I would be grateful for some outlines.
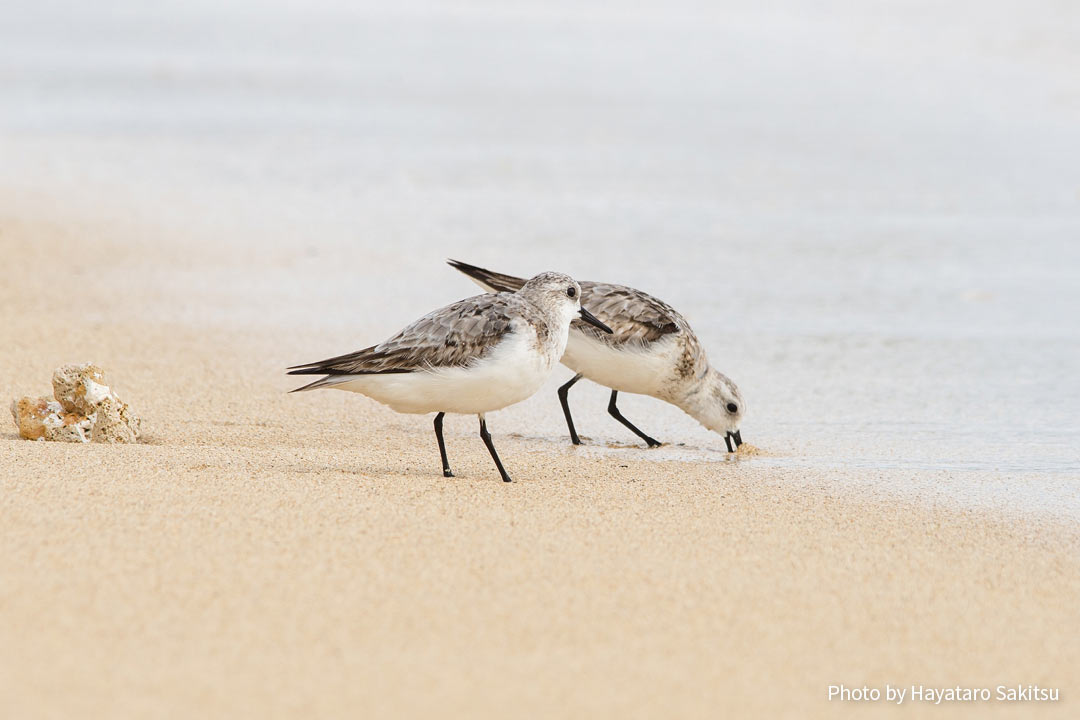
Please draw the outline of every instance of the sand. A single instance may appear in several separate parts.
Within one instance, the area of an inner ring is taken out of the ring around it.
[[[0,433],[0,690],[7,717],[805,717],[854,715],[868,707],[828,702],[828,685],[1027,686],[1060,687],[1060,703],[901,707],[908,716],[998,715],[1076,717],[1080,682],[1080,534],[1076,525],[1044,514],[981,510],[873,489],[935,480],[933,471],[780,468],[748,460],[714,463],[658,461],[639,448],[571,448],[564,438],[500,432],[499,414],[492,416],[495,440],[516,483],[501,484],[470,418],[447,419],[448,446],[457,478],[441,478],[430,418],[397,415],[360,396],[331,392],[291,395],[282,368],[331,344],[317,328],[231,325],[214,319],[215,295],[197,281],[208,266],[231,268],[207,238],[188,238],[190,245],[146,242],[166,230],[30,212],[24,204],[0,218],[0,251],[7,264],[0,296],[0,400],[46,390],[55,365],[89,359],[104,365],[114,389],[143,417],[147,442],[134,446],[69,445],[20,440],[6,419]],[[288,286],[255,289],[251,302],[290,297]],[[357,337],[375,331],[358,320]]]

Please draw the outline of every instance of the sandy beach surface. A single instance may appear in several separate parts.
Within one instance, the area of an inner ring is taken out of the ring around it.
[[[991,0],[972,13],[963,3],[636,3],[633,8],[548,4],[143,1],[78,2],[21,3],[0,22],[0,402],[46,393],[55,366],[93,360],[144,421],[145,443],[125,447],[20,441],[5,412],[0,421],[0,717],[249,717],[922,717],[1080,717],[1080,268],[1080,106],[1075,6]],[[647,398],[619,396],[623,413],[666,445],[647,451],[605,413],[607,391],[582,381],[570,396],[584,447],[570,447],[554,389],[571,375],[561,367],[537,395],[488,419],[514,484],[501,484],[471,418],[447,418],[448,450],[457,478],[442,478],[430,417],[397,415],[363,397],[332,391],[291,395],[284,367],[355,350],[385,338],[416,317],[477,290],[443,263],[448,256],[520,275],[549,269],[641,287],[676,305],[693,323],[715,366],[738,381],[748,405],[740,457],[679,410]],[[830,684],[851,688],[1054,687],[1059,702],[841,703],[827,699]]]

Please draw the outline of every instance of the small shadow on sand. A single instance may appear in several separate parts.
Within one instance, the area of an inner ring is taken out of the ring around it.
[[[253,427],[276,428],[283,428],[284,424],[262,421],[241,422],[226,420],[180,420],[179,423],[184,424],[188,424],[207,425],[219,427]]]
[[[642,443],[630,443],[615,441],[608,441],[603,443],[604,446],[611,449],[632,449],[653,450],[665,447],[669,447],[671,443],[664,443],[654,446],[649,446]],[[590,438],[582,437],[583,442],[590,440]]]

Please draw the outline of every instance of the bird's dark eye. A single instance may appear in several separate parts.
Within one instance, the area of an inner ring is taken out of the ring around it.
[[[726,406],[727,411],[730,413],[736,413],[738,410],[738,406],[734,403],[728,403]]]
[[[568,297],[572,299],[576,297],[578,291],[572,286],[567,288],[566,293]]]

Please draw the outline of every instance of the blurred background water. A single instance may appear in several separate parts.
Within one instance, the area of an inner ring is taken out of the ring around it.
[[[40,193],[62,211],[80,210],[180,229],[144,238],[147,246],[175,243],[168,268],[126,257],[117,272],[137,270],[146,296],[129,311],[171,322],[274,330],[283,337],[281,365],[351,350],[377,341],[437,305],[473,293],[473,286],[441,263],[447,256],[525,276],[548,268],[639,287],[669,301],[690,317],[717,367],[738,381],[750,406],[743,437],[765,452],[749,462],[812,467],[858,467],[939,471],[933,482],[994,502],[1080,511],[1080,5],[1073,2],[977,2],[573,3],[141,2],[0,2],[0,199],[10,217],[15,190]],[[628,395],[622,411],[649,433],[672,443],[651,457],[724,459],[723,442],[672,407]],[[553,390],[571,374],[562,369],[540,396],[496,416],[497,430],[562,441],[565,432]],[[601,442],[635,439],[605,415],[606,391],[581,383],[571,396],[581,431]],[[325,345],[288,345],[309,330],[319,331]]]

